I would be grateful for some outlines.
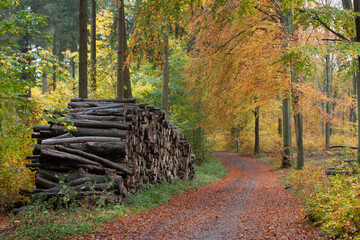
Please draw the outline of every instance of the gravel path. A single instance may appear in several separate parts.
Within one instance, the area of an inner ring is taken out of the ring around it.
[[[312,227],[305,224],[304,213],[300,212],[301,204],[299,200],[283,189],[280,183],[276,181],[279,176],[266,165],[255,161],[249,157],[244,157],[228,152],[219,152],[215,154],[230,171],[226,177],[207,186],[197,189],[187,191],[183,194],[175,197],[166,204],[154,209],[136,215],[125,217],[113,223],[102,226],[99,233],[83,237],[79,237],[75,239],[204,239],[208,240],[215,239],[317,239],[328,239]]]

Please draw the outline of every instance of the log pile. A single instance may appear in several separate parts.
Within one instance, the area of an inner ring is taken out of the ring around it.
[[[135,194],[141,185],[146,183],[155,184],[161,181],[171,182],[175,177],[186,179],[192,178],[194,171],[192,164],[195,158],[191,153],[190,145],[182,133],[174,126],[169,123],[167,116],[163,110],[156,108],[150,104],[135,104],[135,99],[125,99],[121,100],[113,99],[72,99],[66,111],[53,111],[54,117],[48,120],[49,125],[36,125],[32,136],[37,139],[32,155],[27,157],[31,162],[26,165],[35,171],[35,187],[32,192],[32,197],[44,196],[49,197],[64,194],[65,190],[72,190],[79,198],[101,196],[105,192],[114,192],[120,201],[124,194]]]

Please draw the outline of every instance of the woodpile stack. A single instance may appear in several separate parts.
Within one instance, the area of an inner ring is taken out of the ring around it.
[[[135,104],[135,99],[125,99],[121,100],[113,99],[72,99],[66,111],[56,111],[52,113],[55,117],[48,120],[49,125],[40,125],[34,126],[33,137],[37,139],[32,155],[27,157],[31,162],[26,166],[36,171],[35,178],[36,187],[32,192],[33,197],[43,196],[48,197],[64,194],[65,190],[71,191],[81,198],[86,197],[98,197],[107,192],[114,192],[120,201],[124,194],[135,194],[141,185],[146,183],[155,184],[161,181],[171,182],[175,177],[183,179],[190,179],[194,172],[192,164],[195,158],[191,153],[190,145],[182,133],[174,126],[169,123],[168,118],[164,111],[149,104]]]

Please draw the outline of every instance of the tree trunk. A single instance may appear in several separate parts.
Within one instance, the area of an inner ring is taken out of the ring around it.
[[[358,15],[355,20],[356,26],[356,41],[359,42],[360,42],[360,18]],[[360,77],[358,77],[357,80],[357,95],[358,113],[358,117],[360,114]],[[358,145],[357,162],[360,163],[360,121],[358,118]],[[356,13],[360,13],[360,0],[354,0],[354,10]],[[360,69],[360,56],[358,56],[358,63]]]
[[[331,124],[330,122],[331,110],[331,103],[329,100],[326,104],[327,120],[325,126],[325,137],[326,149],[329,150],[330,142],[331,129],[330,131]],[[331,98],[332,85],[332,81],[330,59],[330,54],[326,55],[326,87],[327,97],[330,98]]]
[[[87,87],[87,37],[88,39],[87,32],[87,28],[88,16],[87,12],[88,8],[87,5],[87,0],[80,0],[80,8],[79,19],[80,27],[79,36],[80,34],[79,41],[79,97],[82,98],[87,98],[88,94]]]
[[[45,72],[43,72],[42,77],[42,94],[44,95],[48,93],[48,88],[47,77],[47,73]]]
[[[260,144],[259,127],[259,107],[258,105],[255,109],[255,113],[254,111],[255,117],[255,142],[254,153],[256,154],[260,153]]]
[[[292,149],[291,128],[291,116],[290,101],[290,97],[289,95],[284,99],[283,100],[283,143],[284,155],[282,161],[282,167],[289,167],[293,164],[291,163]],[[287,39],[288,37],[289,39],[292,34],[292,11],[293,10],[289,9],[287,14],[283,13],[281,17],[281,22],[284,28],[285,33],[287,34]]]
[[[124,51],[125,53],[124,44],[124,28],[125,24],[121,21],[125,20],[123,19],[124,13],[124,5],[123,0],[117,0],[118,13],[117,26],[117,98],[119,99],[123,99],[124,97],[124,73],[123,69],[124,65]]]
[[[128,65],[125,65],[124,74],[124,86],[125,84],[124,91],[124,97],[127,98],[132,98],[132,92],[129,67]],[[127,54],[128,47],[127,44],[126,24],[125,17],[125,8],[121,17],[122,17],[123,31],[124,52],[124,63],[126,60],[128,55]],[[123,2],[122,0],[122,4],[124,4]]]
[[[343,9],[347,10],[351,10],[352,8],[352,1],[350,0],[342,0],[342,3]]]
[[[91,71],[90,69],[91,87],[94,94],[96,91],[96,64],[97,60],[96,57],[96,0],[91,0]]]
[[[296,89],[292,89],[293,99],[292,97],[293,102],[294,116],[295,127],[296,135],[297,155],[297,163],[296,168],[298,169],[302,169],[304,165],[304,161],[303,140],[303,124],[302,119],[301,108],[299,104],[299,93]],[[296,67],[293,62],[292,64],[293,64],[291,76],[291,82],[297,84],[298,80],[296,74]]]
[[[56,89],[56,75],[55,70],[56,72],[56,67],[57,66],[53,65],[53,72],[52,76],[53,74],[52,79],[53,77],[52,81],[53,79],[52,86],[52,90],[55,91]],[[55,36],[53,39],[53,55],[55,56],[57,55],[56,50],[56,38]],[[57,29],[55,29],[55,31],[54,35],[56,36],[57,34]]]
[[[237,124],[237,152],[240,153],[240,124]]]
[[[283,100],[283,140],[284,154],[282,162],[282,167],[289,167],[292,165],[291,163],[292,149],[291,130],[291,111],[289,101],[290,103],[290,98],[288,97]]]
[[[169,54],[168,36],[165,32],[164,34],[164,55],[163,74],[163,108],[168,115],[169,111],[169,99],[168,101],[169,93],[169,59],[168,61]]]
[[[280,118],[278,118],[278,133],[281,138],[282,136],[282,119]]]

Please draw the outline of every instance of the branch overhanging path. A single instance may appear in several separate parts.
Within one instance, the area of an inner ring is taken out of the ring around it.
[[[280,176],[273,172],[270,167],[249,157],[240,157],[237,153],[219,152],[215,154],[230,171],[226,177],[209,185],[200,188],[187,191],[183,195],[175,196],[166,204],[142,213],[125,217],[111,224],[106,224],[100,228],[101,232],[87,236],[73,238],[76,239],[328,239],[312,227],[306,225],[304,213],[300,211],[301,202],[281,186],[277,179]]]

